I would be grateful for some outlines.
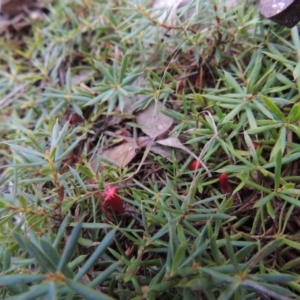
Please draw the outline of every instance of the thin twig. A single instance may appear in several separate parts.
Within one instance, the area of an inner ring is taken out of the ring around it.
[[[154,24],[169,30],[176,29],[180,30],[189,31],[195,34],[197,34],[197,32],[195,29],[188,27],[179,26],[170,24],[164,23],[159,22],[158,20],[151,17],[150,13],[141,7],[142,6],[136,5],[137,10],[147,19],[153,23]]]

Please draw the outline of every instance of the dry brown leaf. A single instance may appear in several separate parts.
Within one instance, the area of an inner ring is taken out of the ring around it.
[[[142,126],[141,130],[150,137],[155,138],[160,135],[166,133],[173,123],[173,119],[163,114],[161,111],[164,107],[162,103],[160,102],[154,103],[153,101],[153,103],[149,105],[146,109],[138,113],[136,119],[137,123]]]
[[[4,0],[0,1],[0,12],[7,14],[10,16],[13,16],[22,12],[26,12],[31,9],[36,8],[38,4],[33,0]]]
[[[150,151],[160,155],[165,158],[169,161],[172,162],[173,160],[173,153],[174,149],[155,143],[151,148]],[[178,151],[175,150],[175,154],[177,161],[181,161],[183,158],[183,154]]]
[[[183,145],[177,137],[169,137],[169,138],[162,140],[156,141],[158,144],[169,147],[172,147],[184,150],[186,152],[195,158],[203,167],[207,173],[209,177],[212,177],[211,173],[207,167],[190,149]]]
[[[92,77],[94,73],[94,71],[88,70],[84,70],[82,71],[77,74],[73,76],[72,77],[72,85],[78,85],[83,82],[84,82],[88,79]]]
[[[137,154],[136,149],[138,145],[139,148],[143,148],[152,140],[148,137],[138,137],[135,144],[134,140],[125,142],[117,146],[109,148],[99,155],[103,156],[101,157],[106,157],[107,159],[111,161],[118,167],[123,168],[128,165]]]

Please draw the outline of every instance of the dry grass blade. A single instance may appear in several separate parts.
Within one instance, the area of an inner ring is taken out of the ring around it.
[[[16,96],[24,91],[24,89],[28,84],[26,83],[21,85],[14,90],[8,94],[3,98],[0,101],[0,109],[2,109],[7,106],[11,104],[14,100]]]

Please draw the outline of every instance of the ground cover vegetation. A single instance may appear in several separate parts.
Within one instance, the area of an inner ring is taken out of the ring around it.
[[[0,155],[1,177],[0,214],[0,299],[297,299],[300,294],[299,273],[300,181],[299,167],[300,147],[299,143],[300,42],[298,28],[288,29],[261,18],[254,4],[240,5],[229,8],[218,1],[195,1],[178,9],[173,17],[149,4],[130,1],[63,0],[45,2],[33,15],[26,15],[7,24],[0,36]]]

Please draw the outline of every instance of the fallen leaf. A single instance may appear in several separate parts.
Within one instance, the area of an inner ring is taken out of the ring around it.
[[[131,139],[117,146],[113,147],[107,149],[101,153],[99,153],[99,155],[104,158],[102,160],[104,161],[106,157],[106,160],[111,162],[118,167],[123,168],[128,165],[137,154],[138,152],[136,151],[137,147],[139,148],[143,148],[152,140],[148,137],[138,137],[135,144],[134,139]],[[93,161],[92,163],[93,169],[96,162],[97,161],[98,162],[97,156]]]
[[[162,103],[160,102],[156,102],[158,103],[153,102],[144,110],[138,113],[136,119],[137,123],[142,126],[141,130],[146,134],[152,138],[155,138],[160,135],[166,133],[173,123],[173,119],[163,114],[161,111],[164,107]]]
[[[22,12],[24,12],[33,8],[37,5],[36,4],[34,1],[35,0],[3,0],[1,1],[0,2],[0,12],[7,14],[10,16],[12,16]]]
[[[73,76],[72,77],[72,85],[78,85],[83,82],[84,82],[92,77],[94,73],[94,71],[88,70],[84,70],[82,71],[77,74]]]
[[[169,137],[169,138],[162,140],[156,141],[156,143],[169,147],[172,147],[184,150],[186,152],[192,156],[200,163],[207,173],[209,177],[212,177],[211,173],[207,167],[190,149],[183,145],[177,137]]]
[[[160,155],[168,160],[168,161],[173,162],[174,158],[173,155],[173,151],[177,161],[181,161],[183,158],[183,157],[182,153],[173,149],[172,148],[157,144],[156,142],[151,148],[150,151]]]

